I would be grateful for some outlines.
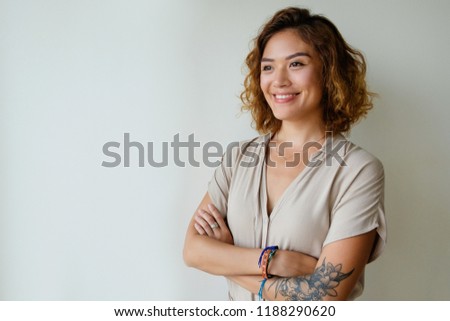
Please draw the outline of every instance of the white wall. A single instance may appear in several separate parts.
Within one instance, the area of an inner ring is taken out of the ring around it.
[[[229,142],[254,136],[248,115],[239,117],[239,95],[243,78],[241,68],[251,40],[262,23],[277,10],[288,5],[304,5],[334,21],[348,41],[365,53],[369,67],[368,79],[372,89],[380,95],[374,111],[352,132],[351,139],[376,155],[383,161],[386,172],[386,206],[389,229],[388,247],[382,257],[368,267],[366,292],[362,298],[369,300],[449,300],[450,240],[449,164],[450,156],[447,123],[450,117],[448,92],[450,69],[447,58],[450,47],[448,40],[450,3],[445,1],[331,1],[221,1],[213,0],[177,1],[114,1],[0,0],[0,300],[226,300],[225,280],[184,267],[181,254],[186,224],[204,193],[213,169],[207,166],[176,168],[171,157],[168,168],[138,167],[137,154],[133,154],[131,167],[101,167],[103,161],[111,161],[102,153],[102,146],[109,141],[123,142],[123,133],[130,133],[131,139],[143,143],[153,141],[157,148],[177,134],[185,141],[192,132],[202,144],[215,140],[226,146]],[[200,161],[201,151],[196,150],[196,158]]]

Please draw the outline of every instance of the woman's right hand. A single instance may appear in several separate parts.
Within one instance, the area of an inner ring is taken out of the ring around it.
[[[317,263],[317,259],[311,256],[298,252],[294,251],[282,250],[278,250],[270,262],[268,269],[268,273],[274,275],[282,277],[292,277],[301,275],[312,274],[314,271]]]

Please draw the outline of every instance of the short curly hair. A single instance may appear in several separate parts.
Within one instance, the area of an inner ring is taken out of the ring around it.
[[[345,133],[373,107],[372,98],[376,95],[368,91],[365,79],[366,69],[365,60],[361,52],[348,45],[334,24],[324,16],[311,14],[308,9],[289,7],[279,11],[263,26],[254,41],[252,49],[245,61],[248,68],[248,73],[244,81],[244,91],[239,95],[243,104],[242,111],[251,111],[256,131],[263,133],[275,133],[281,128],[281,121],[274,116],[265,98],[260,86],[261,66],[261,60],[265,47],[272,36],[281,31],[288,29],[295,29],[302,39],[316,51],[320,58],[322,66],[323,98],[322,96],[323,120],[326,126],[326,130],[335,133]]]

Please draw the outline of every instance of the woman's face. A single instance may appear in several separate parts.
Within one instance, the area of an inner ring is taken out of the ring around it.
[[[322,119],[322,109],[320,104],[322,99],[323,90],[322,89],[321,72],[322,66],[319,57],[313,48],[304,42],[295,30],[291,29],[287,29],[277,33],[270,38],[264,50],[261,62],[261,70],[260,85],[266,99],[275,117],[283,121],[306,121]]]

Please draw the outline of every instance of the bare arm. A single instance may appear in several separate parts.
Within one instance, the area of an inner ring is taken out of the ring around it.
[[[208,207],[212,202],[208,193],[206,193],[191,221],[186,234],[185,243],[183,253],[184,260],[187,265],[215,275],[231,276],[242,275],[262,275],[257,263],[262,249],[256,249],[239,247],[234,245],[231,234],[225,222],[220,214],[214,206]],[[317,260],[314,258],[298,252],[290,251],[279,251],[273,259],[269,268],[269,272],[277,275],[286,276],[298,275],[312,272]],[[220,227],[212,229],[211,225],[217,222]]]
[[[202,215],[198,211],[210,211],[207,205],[212,203],[208,193],[206,193],[191,221],[187,230],[183,254],[184,260],[187,265],[204,271],[212,274],[221,275],[254,275],[258,274],[258,267],[256,263],[259,257],[260,249],[241,248],[207,235],[202,235],[195,229],[196,219]],[[209,227],[215,221],[220,221],[219,217],[211,216],[211,222],[204,227],[211,233],[217,233]],[[221,230],[225,226],[219,226]],[[213,212],[212,215],[217,214]],[[221,222],[224,222],[222,218]]]
[[[357,282],[368,260],[376,235],[376,230],[357,236],[334,242],[324,247],[314,272],[310,274],[288,278],[276,277],[269,279],[266,283],[263,290],[263,298],[267,300],[346,300]],[[260,289],[262,278],[259,276],[237,276],[229,278],[251,292],[257,294]]]

